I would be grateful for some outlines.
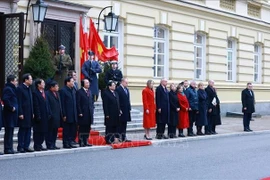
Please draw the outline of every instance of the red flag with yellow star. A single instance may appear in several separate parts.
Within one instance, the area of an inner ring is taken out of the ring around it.
[[[104,62],[108,61],[109,60],[118,60],[118,52],[115,47],[110,48],[106,48],[99,35],[98,34],[93,22],[92,21],[91,17],[90,19],[90,25],[89,42],[89,49],[95,53],[97,55],[98,59]]]
[[[88,46],[87,43],[88,43],[87,40],[87,32],[83,29],[87,26],[84,25],[83,27],[82,18],[81,16],[80,18],[80,67],[82,68],[83,63],[87,60],[88,47],[86,46]],[[84,78],[82,72],[81,75],[81,79],[83,79]]]

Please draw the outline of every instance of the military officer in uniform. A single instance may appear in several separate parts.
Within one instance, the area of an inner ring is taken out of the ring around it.
[[[117,61],[111,61],[111,67],[107,72],[105,76],[105,83],[108,84],[110,80],[114,81],[115,82],[117,86],[119,86],[121,81],[123,77],[121,70],[118,69],[118,66]]]
[[[62,88],[64,85],[64,81],[65,79],[68,75],[69,68],[72,66],[72,61],[70,56],[66,54],[65,53],[65,46],[61,45],[60,45],[58,49],[59,49],[58,53],[59,54],[55,55],[53,63],[55,71],[56,71],[54,76],[54,80],[58,82],[60,88]]]

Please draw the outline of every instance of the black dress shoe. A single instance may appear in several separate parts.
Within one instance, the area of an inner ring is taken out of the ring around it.
[[[164,135],[163,134],[162,139],[168,139],[168,137]]]
[[[0,155],[4,155],[4,153],[0,152]]]
[[[125,142],[132,142],[132,141],[127,139],[125,140],[123,141]]]
[[[85,146],[90,147],[94,145],[90,144],[87,144],[89,143],[85,144]]]
[[[204,134],[201,132],[197,132],[198,137],[199,136],[203,136]]]
[[[16,150],[20,153],[25,153],[25,150],[22,148]]]
[[[70,144],[68,145],[72,148],[77,148],[77,146],[72,144]]]
[[[41,148],[34,148],[34,151],[38,151],[36,152],[41,151],[42,151]]]
[[[252,132],[254,130],[248,129],[248,131]]]
[[[41,146],[41,151],[47,151],[49,149],[42,147]]]
[[[54,146],[55,151],[56,150],[59,150],[61,148],[57,146]]]
[[[79,143],[80,148],[81,147],[85,147],[85,144],[83,143]]]
[[[245,132],[251,132],[247,129],[244,129]]]
[[[162,139],[162,136],[156,136],[156,139]]]
[[[146,140],[152,140],[152,138],[148,138],[145,134],[144,137]]]
[[[30,148],[26,148],[25,150],[24,148],[25,152],[34,152],[34,150]]]
[[[62,148],[67,149],[71,149],[71,146],[67,144],[62,146],[64,147]]]
[[[181,133],[181,134],[178,135],[178,137],[185,137],[185,135]]]
[[[53,147],[47,147],[47,150],[55,150],[55,148]]]

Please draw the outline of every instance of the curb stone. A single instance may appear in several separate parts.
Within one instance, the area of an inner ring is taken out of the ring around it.
[[[21,153],[8,155],[4,155],[0,156],[0,161],[2,160],[15,159],[27,158],[31,157],[32,158],[37,157],[41,157],[53,155],[64,154],[71,154],[81,152],[99,151],[106,150],[112,150],[112,147],[108,145],[104,145],[106,146],[98,146],[88,147],[69,149],[64,149],[49,151],[45,151],[29,153]],[[152,140],[152,146],[157,147],[174,144],[177,143],[183,143],[201,140],[206,139],[229,138],[227,137],[257,135],[264,134],[270,134],[270,130],[261,130],[263,131],[243,132],[239,132],[223,134],[199,136],[190,137],[178,138],[171,139],[157,140]]]

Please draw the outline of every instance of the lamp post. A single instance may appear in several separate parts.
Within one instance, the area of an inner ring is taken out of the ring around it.
[[[33,20],[36,24],[37,23],[43,22],[46,15],[47,10],[48,6],[43,0],[37,0],[36,3],[31,5],[32,7]],[[30,6],[31,0],[28,0],[27,10],[26,15],[26,23],[24,32],[24,36],[23,39],[25,39],[26,35],[27,24],[29,8]]]
[[[38,23],[43,22],[46,15],[48,5],[43,2],[45,1],[41,0],[37,0],[35,4],[32,4],[33,20],[34,22]]]
[[[118,22],[118,20],[119,16],[115,15],[112,11],[112,6],[106,6],[108,7],[104,7],[99,14],[98,19],[97,26],[98,24],[97,31],[99,33],[100,18],[101,14],[105,9],[110,8],[111,8],[111,12],[108,13],[108,15],[104,15],[105,30],[110,32],[115,31],[116,31],[117,26]]]

